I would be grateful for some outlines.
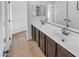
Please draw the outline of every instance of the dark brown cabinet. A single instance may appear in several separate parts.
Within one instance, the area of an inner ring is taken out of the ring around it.
[[[32,27],[32,38],[35,42],[36,41],[40,48],[43,53],[48,57],[73,57],[75,56],[71,54],[71,53],[61,46],[54,41],[52,41],[54,40],[50,38],[38,29],[32,25],[31,29]]]
[[[40,32],[36,27],[36,41],[39,47],[40,43]]]
[[[33,40],[33,25],[31,25],[31,34]]]
[[[57,57],[74,57],[72,54],[65,49],[59,45],[57,43]]]
[[[40,33],[40,48],[45,55],[45,44],[46,46],[45,41],[45,34],[41,32]]]
[[[36,29],[33,25],[31,26],[32,30],[32,38],[35,42],[36,40]]]
[[[56,44],[52,39],[47,36],[46,37],[46,56],[51,57],[55,57],[56,53]]]
[[[40,36],[39,38],[40,34],[39,36],[40,32],[37,28],[32,25],[31,25],[32,37],[33,40],[37,42],[38,46],[40,43]]]

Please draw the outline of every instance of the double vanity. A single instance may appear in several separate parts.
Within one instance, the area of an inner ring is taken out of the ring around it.
[[[49,57],[51,56],[54,57],[79,57],[79,25],[78,27],[79,23],[79,8],[78,10],[79,5],[78,7],[79,2],[77,1],[70,1],[72,2],[66,1],[60,1],[62,2],[56,1],[52,1],[50,2],[36,2],[32,3],[32,13],[31,18],[32,16],[31,20],[32,20],[31,26],[32,32],[32,39],[37,42],[38,45],[44,54]]]
[[[58,27],[54,25],[51,25],[47,23],[43,24],[43,25],[39,22],[35,22],[37,21],[33,22],[32,22],[31,26],[32,34],[32,39],[37,42],[38,45],[44,54],[49,57],[76,57],[74,56],[78,57],[79,55],[79,42],[78,44],[79,40],[79,34],[69,31],[69,35],[68,36],[63,34],[62,33],[62,28]]]

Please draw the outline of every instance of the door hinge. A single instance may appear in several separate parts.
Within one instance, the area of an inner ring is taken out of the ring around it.
[[[10,18],[9,21],[10,23]]]
[[[6,39],[4,37],[4,42],[6,42]]]
[[[10,4],[10,1],[8,1],[8,4]]]
[[[9,37],[9,40],[11,40],[11,37]]]

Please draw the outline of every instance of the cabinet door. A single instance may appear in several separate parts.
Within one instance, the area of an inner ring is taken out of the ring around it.
[[[36,41],[39,47],[40,42],[39,39],[40,34],[39,36],[39,33],[40,31],[36,28]]]
[[[45,55],[45,33],[44,35],[41,31],[40,34],[40,48]]]
[[[57,57],[74,57],[72,54],[59,45],[57,45]]]
[[[35,42],[36,38],[36,30],[34,26],[32,24],[32,38]]]
[[[31,34],[33,40],[33,25],[31,25]]]
[[[51,57],[55,57],[56,49],[56,44],[53,40],[46,36],[46,56]]]

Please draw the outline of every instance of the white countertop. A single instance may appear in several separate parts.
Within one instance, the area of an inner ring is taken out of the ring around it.
[[[57,43],[63,47],[71,53],[76,56],[79,57],[79,34],[74,33],[72,32],[68,32],[70,33],[69,36],[65,36],[61,34],[61,31],[62,29],[58,27],[45,23],[45,25],[41,25],[40,22],[33,22],[32,25],[33,25],[37,28],[48,36],[52,39]],[[65,41],[63,43],[62,41],[62,37]]]

